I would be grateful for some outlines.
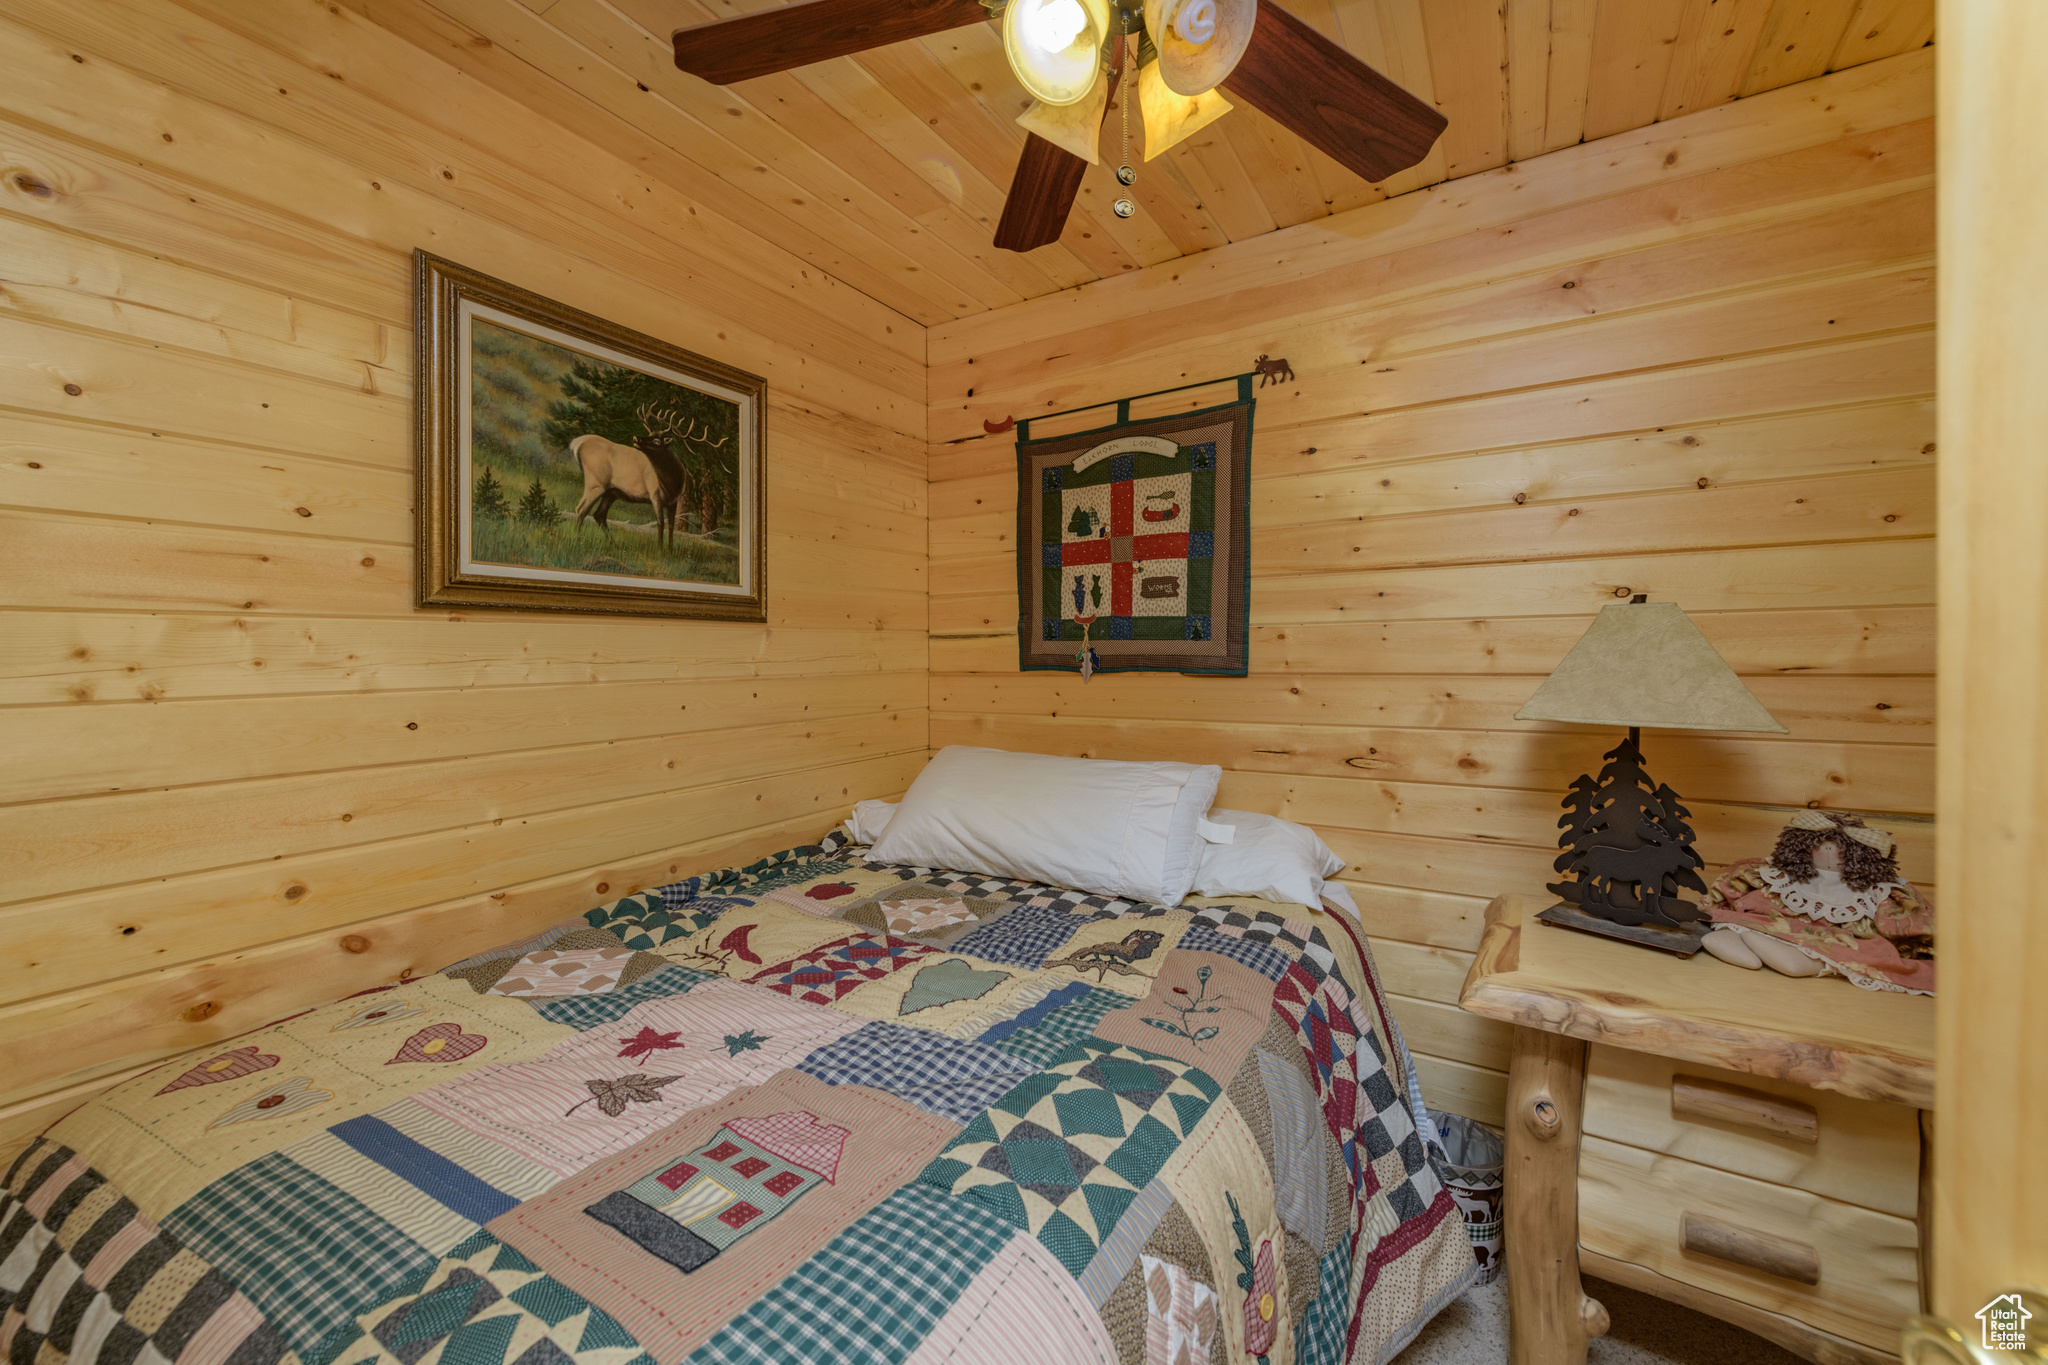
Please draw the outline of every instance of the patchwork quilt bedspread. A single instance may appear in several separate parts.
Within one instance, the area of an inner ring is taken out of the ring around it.
[[[877,864],[838,831],[820,843],[620,900],[521,942],[297,1016],[126,1083],[59,1123],[11,1165],[0,1201],[0,1352],[14,1365],[672,1365],[687,1361],[995,1365],[1387,1360],[1476,1270],[1405,1055],[1354,926],[1323,909],[1202,900],[1174,909],[935,869]]]

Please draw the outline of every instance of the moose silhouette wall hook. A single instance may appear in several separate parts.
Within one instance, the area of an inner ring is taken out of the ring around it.
[[[1296,377],[1287,359],[1269,359],[1267,354],[1261,353],[1254,363],[1253,370],[1261,376],[1259,387],[1264,387],[1269,383],[1280,383],[1293,382]]]

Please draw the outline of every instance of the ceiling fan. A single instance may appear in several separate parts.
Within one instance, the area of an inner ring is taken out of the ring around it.
[[[993,19],[1001,25],[1006,57],[1033,101],[1018,121],[1029,133],[994,240],[998,247],[1025,252],[1058,240],[1088,165],[1100,161],[1097,145],[1106,108],[1120,81],[1135,71],[1147,160],[1230,111],[1229,95],[1250,104],[1367,181],[1379,181],[1422,160],[1447,124],[1445,117],[1279,6],[1257,0],[804,0],[674,32],[677,67],[718,85],[729,84]],[[1117,177],[1125,186],[1137,179],[1127,155]],[[1128,198],[1113,206],[1120,217],[1136,212]],[[1128,101],[1122,106],[1128,144]]]

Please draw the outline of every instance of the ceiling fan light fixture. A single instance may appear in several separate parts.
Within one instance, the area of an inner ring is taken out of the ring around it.
[[[1054,107],[1076,104],[1088,98],[1102,76],[1101,54],[1111,26],[1108,0],[1011,0],[1003,12],[1002,31],[1007,61],[1027,92],[1041,104]]]
[[[1099,82],[1081,99],[1066,105],[1048,105],[1036,99],[1016,121],[1020,126],[1091,164],[1099,164],[1101,160],[1098,145],[1108,95],[1108,81]]]
[[[1174,33],[1184,42],[1192,46],[1206,45],[1215,35],[1217,20],[1217,0],[1186,0],[1175,14],[1172,25]]]
[[[1214,89],[1234,70],[1249,44],[1257,16],[1258,0],[1143,0],[1144,25],[1157,51],[1159,72],[1169,90],[1184,96],[1199,96]]]
[[[1143,120],[1144,159],[1150,161],[1185,139],[1228,113],[1233,107],[1220,91],[1211,89],[1193,96],[1178,93],[1169,88],[1163,77],[1162,62],[1155,61],[1139,67],[1137,79],[1140,112]]]
[[[1114,0],[1062,0],[795,0],[676,30],[671,35],[678,69],[723,86],[994,20],[1003,34],[1006,60],[1032,97],[1019,123],[1029,128],[993,238],[997,248],[1026,253],[1059,240],[1091,162],[1097,163],[1113,56],[1119,82],[1132,82],[1119,99],[1118,181],[1128,186],[1136,177],[1130,153],[1132,96],[1140,106],[1145,157],[1153,157],[1224,113],[1232,102],[1248,105],[1345,168],[1374,183],[1423,160],[1446,126],[1444,114],[1374,70],[1280,3],[1261,15],[1258,0]],[[1134,200],[1120,197],[1112,206],[1119,217],[1137,212]]]
[[[1053,53],[1065,50],[1087,28],[1087,17],[1078,0],[1048,0],[1038,6],[1027,21],[1028,38],[1040,52]]]

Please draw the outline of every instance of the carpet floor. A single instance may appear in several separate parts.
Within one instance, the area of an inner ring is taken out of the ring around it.
[[[1612,1324],[1608,1335],[1590,1343],[1588,1365],[1807,1365],[1800,1357],[1727,1323],[1670,1302],[1589,1277],[1584,1281],[1586,1293],[1608,1308]],[[1508,1359],[1508,1302],[1504,1277],[1491,1285],[1475,1288],[1445,1308],[1396,1360],[1396,1365],[1498,1365]]]

